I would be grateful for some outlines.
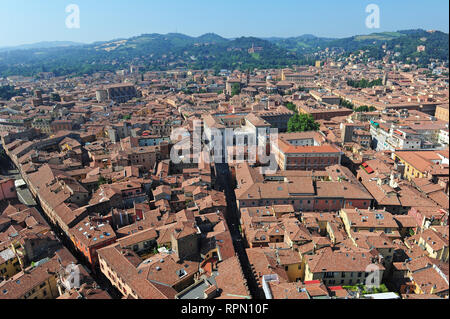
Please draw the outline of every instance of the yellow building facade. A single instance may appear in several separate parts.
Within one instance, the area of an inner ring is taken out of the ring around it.
[[[8,279],[16,274],[21,271],[21,266],[19,260],[12,250],[9,248],[6,249],[0,252],[0,277],[3,277],[5,280]]]

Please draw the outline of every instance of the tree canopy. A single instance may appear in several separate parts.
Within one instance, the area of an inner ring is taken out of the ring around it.
[[[241,88],[239,84],[237,83],[235,83],[232,85],[231,96],[239,95],[241,91]]]
[[[5,85],[7,86],[0,86],[0,99],[9,100],[13,97],[21,94],[26,91],[22,88],[17,90],[13,87],[15,86]]]
[[[355,88],[369,88],[382,85],[382,79],[378,79],[376,80],[370,81],[366,79],[362,79],[358,81],[352,80],[347,81],[347,84]]]
[[[340,105],[341,106],[351,109],[354,109],[355,105],[350,102],[346,100],[341,98]]]
[[[353,110],[356,112],[372,112],[376,110],[376,108],[372,106],[369,107],[369,106],[364,105],[359,107]]]
[[[319,130],[320,125],[318,124],[310,114],[296,114],[290,118],[288,122],[288,132],[298,132],[315,131]]]
[[[285,104],[286,108],[287,108],[292,111],[296,113],[298,113],[297,107],[294,103],[290,102],[289,102]]]

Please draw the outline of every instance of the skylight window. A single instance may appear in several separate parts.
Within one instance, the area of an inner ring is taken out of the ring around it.
[[[187,275],[187,272],[183,269],[181,269],[177,271],[176,272],[180,279],[181,278],[182,278]]]

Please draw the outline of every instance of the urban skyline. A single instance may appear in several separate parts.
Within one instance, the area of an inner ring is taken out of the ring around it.
[[[449,132],[449,34],[439,30],[448,30],[448,3],[433,1],[304,1],[170,1],[77,1],[18,1],[1,4],[0,25],[5,43],[57,38],[81,42],[110,39],[85,45],[48,43],[0,49],[0,301],[46,299],[64,306],[64,300],[111,299],[119,307],[133,299],[144,300],[145,311],[162,310],[167,318],[243,317],[276,318],[285,310],[311,308],[316,312],[326,308],[336,314],[339,299],[349,311],[352,300],[398,300],[399,319],[415,308],[402,300],[449,300],[450,137]],[[315,300],[328,300],[332,307],[317,307]],[[287,39],[276,36],[299,36]]]

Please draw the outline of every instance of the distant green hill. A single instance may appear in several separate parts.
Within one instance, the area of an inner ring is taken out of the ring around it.
[[[448,61],[449,34],[437,31],[431,33],[420,29],[416,30],[407,30],[395,32],[387,32],[375,33],[367,35],[359,35],[351,37],[339,39],[320,38],[312,36],[304,36],[295,38],[281,39],[274,39],[272,42],[283,48],[300,53],[315,52],[321,49],[327,48],[334,49],[340,49],[349,54],[361,50],[369,50],[369,57],[379,58],[384,55],[384,49],[381,47],[386,43],[386,50],[401,53],[397,60],[406,61],[412,59],[419,58],[419,63],[426,64],[431,58]],[[417,53],[417,45],[426,45],[426,51],[422,53]]]
[[[406,35],[398,32],[384,32],[382,33],[375,33],[367,35],[360,35],[355,37],[355,40],[358,41],[372,40],[381,41],[389,41]]]
[[[308,53],[312,53],[318,50],[325,48],[327,44],[334,40],[330,38],[320,38],[313,35],[303,35],[298,37],[282,38],[273,38],[269,40],[277,45],[290,51],[295,52],[302,54]]]
[[[0,48],[0,52],[31,49],[41,49],[45,48],[64,47],[77,46],[84,45],[81,43],[66,41],[49,41],[47,42],[41,42],[30,44],[26,44],[17,46],[9,47],[2,47]]]
[[[348,54],[360,50],[369,50],[368,57],[377,58],[381,58],[385,54],[384,50],[393,52],[398,55],[394,58],[398,61],[408,62],[412,61],[423,66],[429,63],[430,59],[437,59],[443,61],[448,61],[449,57],[449,35],[440,31],[430,32],[423,30],[407,30],[394,33],[385,33],[373,34],[365,37],[361,36],[338,40],[331,43],[329,46],[343,48]],[[423,44],[426,48],[425,52],[417,52],[417,47]],[[386,49],[383,49],[382,45],[386,45]]]
[[[448,34],[437,31],[432,33],[422,30],[407,30],[405,31],[376,33],[351,37],[342,39],[322,38],[311,35],[287,38],[272,38],[262,39],[254,37],[242,37],[234,39],[227,39],[213,33],[208,33],[198,37],[193,37],[178,33],[160,34],[145,34],[127,39],[120,39],[84,45],[63,46],[63,45],[32,46],[28,49],[0,51],[0,76],[19,75],[35,75],[40,72],[53,72],[57,75],[74,75],[91,74],[98,71],[112,71],[122,68],[127,68],[132,64],[144,65],[144,70],[164,70],[182,67],[200,69],[230,69],[279,68],[298,64],[314,64],[314,54],[327,48],[336,49],[347,55],[360,50],[369,50],[368,56],[380,59],[386,54],[382,46],[386,44],[386,50],[398,53],[397,59],[405,61],[417,60],[421,64],[428,64],[430,59],[448,60]],[[417,53],[417,46],[422,44],[426,46],[426,52]],[[255,52],[248,51],[253,47]]]

